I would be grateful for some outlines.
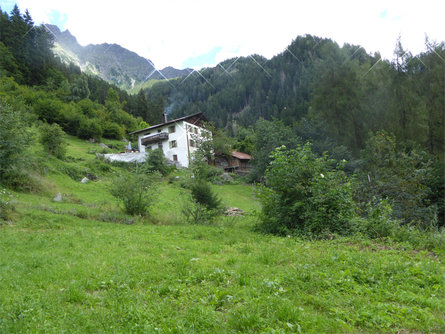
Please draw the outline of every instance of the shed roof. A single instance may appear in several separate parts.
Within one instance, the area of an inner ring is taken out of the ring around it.
[[[249,154],[236,151],[232,151],[231,155],[236,158],[243,160],[251,160],[251,156]]]

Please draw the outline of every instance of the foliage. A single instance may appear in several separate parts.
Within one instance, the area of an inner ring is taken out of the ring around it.
[[[40,128],[40,142],[43,146],[48,155],[52,155],[60,159],[64,159],[66,152],[66,145],[63,139],[64,133],[61,127],[57,123],[52,124],[44,123]]]
[[[8,172],[10,174],[11,170],[15,168],[23,168],[27,160],[26,153],[26,149],[28,148],[31,138],[27,126],[22,120],[22,115],[20,111],[14,109],[0,99],[0,182],[5,183],[7,179]]]
[[[102,126],[103,130],[103,136],[104,138],[117,139],[122,139],[124,136],[125,132],[122,127],[117,124],[118,123],[110,122],[104,122]]]
[[[126,173],[114,178],[110,190],[111,195],[112,195],[123,204],[124,211],[128,214],[133,215],[147,215],[149,212],[150,206],[152,206],[156,195],[156,185],[159,179],[159,174],[155,172],[149,172],[140,167],[131,173]]]
[[[82,119],[77,130],[77,135],[79,138],[100,140],[103,134],[103,130],[101,125],[99,121],[94,119]]]
[[[221,205],[221,200],[211,188],[209,183],[203,179],[195,179],[190,182],[191,198],[191,203],[185,203],[182,212],[184,215],[187,222],[193,224],[210,224],[214,222],[216,217],[221,213],[222,206]]]
[[[221,208],[221,200],[215,192],[211,188],[209,183],[203,180],[195,179],[192,183],[190,188],[193,201],[203,206],[209,210],[217,210]]]
[[[272,151],[281,146],[284,145],[289,148],[294,148],[300,140],[288,125],[287,127],[282,121],[275,120],[273,121],[267,121],[263,119],[259,119],[255,125],[255,136],[253,152],[252,171],[249,178],[253,181],[258,181],[262,178],[267,167],[271,160],[271,155]]]
[[[325,156],[317,158],[311,150],[311,145],[309,143],[292,150],[281,147],[274,151],[271,156],[271,162],[265,173],[265,185],[259,187],[258,194],[262,207],[260,228],[264,231],[277,234],[292,234],[309,235],[317,237],[324,236],[329,233],[348,234],[353,230],[353,220],[355,216],[355,205],[352,199],[352,185],[339,165],[334,167],[334,162]]]
[[[387,199],[378,202],[374,200],[368,203],[366,211],[367,215],[360,227],[361,232],[365,233],[369,238],[378,238],[393,237],[398,229],[401,227],[398,221],[393,219],[392,214],[392,208]]]
[[[146,153],[147,157],[146,159],[145,166],[149,171],[155,172],[155,171],[159,172],[163,176],[167,175],[172,171],[172,167],[168,166],[167,161],[162,150],[160,149],[156,149],[150,151]]]
[[[405,224],[414,224],[425,228],[436,222],[436,207],[429,202],[430,190],[427,183],[432,172],[432,163],[427,154],[416,146],[411,148],[397,147],[396,139],[385,131],[379,131],[375,135],[371,135],[362,153],[363,164],[356,174],[358,182],[356,193],[356,197],[362,208],[371,203],[371,205],[387,198],[393,209],[393,217]]]
[[[15,210],[15,206],[13,204],[11,200],[12,199],[12,195],[4,189],[0,187],[0,224],[1,226],[3,222],[8,222],[11,218],[11,213]]]
[[[200,136],[192,134],[192,139],[195,141],[197,149],[192,153],[192,159],[190,163],[189,168],[192,172],[193,177],[200,180],[209,180],[220,174],[221,174],[221,170],[211,165],[210,164],[213,159],[214,153],[216,149],[214,139],[210,132],[202,132]],[[226,145],[222,145],[223,140],[221,140],[219,149],[226,151],[228,150],[227,141]],[[216,131],[221,139],[224,135],[222,131]]]

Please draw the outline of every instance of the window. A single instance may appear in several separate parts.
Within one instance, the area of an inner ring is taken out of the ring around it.
[[[196,147],[196,144],[194,140],[192,139],[190,139],[190,146],[192,147]]]
[[[175,133],[175,125],[172,125],[174,126],[170,126],[168,129],[168,132],[171,133]]]
[[[161,131],[161,129],[160,129],[156,132],[160,133]]]
[[[146,150],[151,150],[153,148],[150,146],[146,146]]]
[[[162,143],[159,143],[158,145],[158,149],[163,150],[163,146]]]
[[[178,159],[177,155],[173,155],[173,161],[178,161]]]
[[[170,149],[173,148],[177,147],[177,141],[175,140],[173,140],[169,142],[169,145]]]
[[[197,134],[198,134],[198,129],[196,126],[194,129],[194,133]]]

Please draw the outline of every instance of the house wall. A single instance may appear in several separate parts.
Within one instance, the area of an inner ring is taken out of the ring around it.
[[[202,138],[201,133],[207,130],[184,121],[179,122],[165,125],[153,130],[138,135],[138,147],[140,152],[144,152],[148,151],[147,147],[141,143],[142,139],[150,135],[157,134],[159,129],[161,132],[165,132],[169,134],[169,139],[161,142],[163,152],[167,159],[174,161],[174,155],[177,155],[177,162],[180,167],[188,167],[189,165],[190,158],[197,148],[190,145],[190,139]],[[175,133],[169,133],[169,127],[175,125]],[[151,149],[158,149],[158,143],[154,143],[150,145]],[[177,146],[170,148],[170,142],[175,141],[176,139]]]

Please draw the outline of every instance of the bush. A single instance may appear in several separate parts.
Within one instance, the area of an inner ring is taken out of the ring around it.
[[[59,100],[53,98],[43,97],[45,98],[40,98],[36,101],[33,101],[33,108],[39,119],[40,119],[49,123],[59,122],[61,119],[61,112],[60,112],[63,108],[63,103]]]
[[[105,122],[103,125],[103,136],[104,138],[115,139],[119,140],[123,138],[125,133],[124,129],[122,127],[115,123],[111,122]]]
[[[21,113],[15,110],[10,106],[0,101],[0,180],[4,180],[5,173],[13,166],[22,166],[24,162],[25,158],[24,152],[29,145],[30,137],[26,127],[22,120]]]
[[[2,177],[2,184],[7,187],[18,191],[33,192],[38,192],[42,190],[42,185],[39,179],[36,174],[32,174],[27,170],[22,167],[11,166]]]
[[[375,203],[375,201],[368,203],[367,210],[367,216],[364,220],[364,222],[361,226],[360,231],[370,238],[379,238],[390,237],[394,236],[396,232],[400,227],[399,221],[392,219],[392,208],[387,199],[386,199],[379,202]]]
[[[150,207],[153,203],[156,193],[156,185],[160,175],[156,172],[149,172],[145,169],[139,168],[132,173],[127,173],[114,179],[111,186],[110,191],[112,195],[122,202],[125,213],[132,215],[140,215],[142,216],[147,215]]]
[[[381,130],[370,137],[362,153],[363,163],[360,169],[356,172],[357,186],[355,193],[356,201],[364,212],[369,202],[377,203],[387,198],[392,207],[392,217],[398,220],[403,224],[414,224],[421,228],[428,229],[432,222],[437,222],[437,206],[430,202],[432,190],[428,184],[434,172],[433,167],[433,162],[428,154],[417,147],[407,148],[398,146],[395,137]],[[443,196],[439,201],[443,200]]]
[[[212,190],[208,182],[199,179],[195,179],[190,183],[191,197],[191,202],[185,205],[182,211],[188,223],[197,224],[211,224],[217,216],[221,213],[222,206],[221,205],[221,199]]]
[[[156,171],[160,173],[164,176],[170,173],[172,169],[172,167],[167,166],[167,160],[164,155],[162,150],[158,149],[156,149],[151,151],[147,152],[147,157],[145,165],[148,170],[153,172]]]
[[[102,128],[98,119],[87,119],[83,118],[85,119],[81,119],[78,130],[77,131],[77,135],[79,138],[88,139],[92,138],[99,141],[102,136],[103,132]]]
[[[412,225],[401,225],[400,221],[393,219],[392,209],[388,199],[380,201],[371,201],[367,206],[366,218],[362,218],[362,223],[359,227],[359,231],[369,238],[400,242],[409,244],[417,249],[424,249],[443,252],[445,251],[445,229],[441,230],[432,225],[427,229],[423,228],[421,230],[418,226]]]
[[[257,193],[262,206],[260,227],[264,232],[279,234],[295,234],[319,237],[330,233],[347,234],[353,231],[354,227],[353,221],[356,217],[355,205],[352,199],[352,186],[345,173],[341,170],[342,166],[332,167],[334,162],[325,156],[318,158],[312,153],[310,143],[292,150],[288,150],[284,147],[276,149],[271,156],[271,162],[265,173],[265,185],[259,187]]]
[[[11,218],[11,213],[15,210],[14,206],[11,201],[12,197],[12,195],[8,193],[5,189],[1,188],[0,189],[0,224],[9,221]]]
[[[48,155],[52,155],[60,159],[64,159],[66,152],[66,145],[63,139],[64,133],[61,127],[57,124],[52,124],[44,123],[40,128],[40,142],[43,146]]]

